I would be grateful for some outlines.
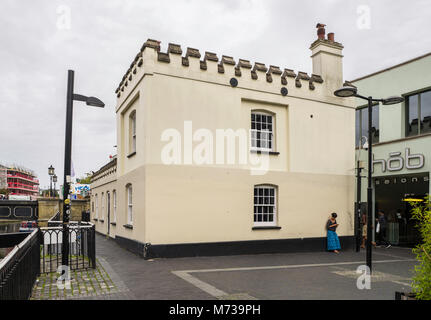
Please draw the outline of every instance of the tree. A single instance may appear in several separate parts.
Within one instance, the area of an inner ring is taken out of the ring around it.
[[[90,184],[91,182],[91,180],[92,176],[90,175],[86,176],[88,177],[82,178],[77,178],[76,181],[77,183],[82,184]]]
[[[414,219],[417,220],[417,226],[422,238],[422,242],[412,252],[416,254],[416,258],[420,264],[415,267],[415,274],[413,278],[413,291],[416,295],[416,298],[420,300],[431,300],[431,197],[426,197],[425,201],[421,204],[413,204],[412,214]]]
[[[0,194],[7,195],[5,196],[9,195],[10,191],[10,190],[3,188],[5,189],[0,189]]]

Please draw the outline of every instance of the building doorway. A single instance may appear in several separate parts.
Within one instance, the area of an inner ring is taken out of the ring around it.
[[[375,187],[376,212],[383,209],[388,224],[386,234],[387,239],[391,244],[395,245],[412,247],[416,245],[420,242],[420,235],[416,227],[416,222],[412,217],[411,211],[412,209],[410,202],[421,202],[429,193],[429,173],[424,174],[419,174],[379,177],[374,179]]]

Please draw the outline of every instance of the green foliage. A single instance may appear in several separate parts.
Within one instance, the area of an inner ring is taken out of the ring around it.
[[[90,175],[86,176],[88,177],[82,178],[78,178],[76,179],[77,183],[84,184],[90,184],[91,182],[91,180],[92,176]]]
[[[412,204],[413,206],[412,214],[414,219],[418,221],[417,226],[422,238],[423,242],[416,247],[413,251],[416,255],[419,265],[415,266],[415,274],[413,278],[413,292],[416,294],[416,298],[420,300],[431,300],[431,198],[427,197],[423,203],[419,204]]]
[[[7,195],[10,193],[10,190],[6,189],[0,189],[0,194]]]

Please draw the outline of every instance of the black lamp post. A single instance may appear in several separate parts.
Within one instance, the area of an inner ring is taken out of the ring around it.
[[[363,167],[363,162],[358,160],[357,163],[357,169],[356,167],[357,173],[357,177],[356,175],[357,181],[357,189],[356,210],[356,217],[354,221],[355,230],[356,242],[356,252],[360,252],[361,234],[361,202],[361,188],[362,190],[361,184],[362,180],[361,179],[363,178],[361,174]]]
[[[49,196],[52,197],[52,181],[53,183],[52,179],[54,174],[54,170],[55,170],[53,166],[51,164],[50,167],[48,169],[48,173],[50,177],[50,185]]]
[[[57,176],[55,173],[54,176],[52,178],[54,184],[54,188],[53,192],[55,198],[56,196],[56,190]]]
[[[367,200],[368,207],[367,212],[367,232],[366,255],[366,264],[369,268],[371,274],[372,270],[372,248],[371,243],[372,239],[372,213],[373,209],[372,198],[372,134],[371,130],[372,126],[372,111],[373,103],[380,103],[380,102],[384,105],[391,105],[400,103],[404,101],[404,98],[395,96],[390,97],[386,99],[375,99],[370,96],[368,97],[362,96],[357,93],[357,87],[345,86],[335,91],[334,94],[335,96],[344,98],[349,97],[355,97],[363,99],[368,101],[368,170],[368,177]]]
[[[66,120],[65,143],[64,173],[63,190],[63,222],[62,245],[62,265],[68,266],[69,247],[68,226],[70,215],[70,202],[69,195],[71,179],[71,158],[72,136],[73,103],[74,100],[86,102],[88,106],[103,107],[105,106],[103,102],[97,98],[93,97],[88,97],[74,93],[74,70],[68,70],[67,100]]]

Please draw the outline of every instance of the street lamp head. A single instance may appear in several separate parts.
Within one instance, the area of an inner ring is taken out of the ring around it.
[[[51,165],[48,169],[48,174],[51,176],[55,175],[54,174],[54,170],[55,170],[53,166]]]
[[[357,88],[348,86],[346,86],[339,89],[334,92],[334,95],[338,97],[343,97],[343,98],[347,97],[351,97],[356,95],[357,93]]]
[[[369,146],[368,141],[366,141],[363,145],[362,147],[364,150],[368,150]]]
[[[103,108],[105,105],[101,100],[95,97],[88,97],[83,95],[77,94],[73,94],[73,100],[85,102],[88,106],[101,107]]]
[[[53,182],[56,183],[57,181],[57,175],[54,174],[53,178]]]
[[[382,104],[385,105],[392,105],[401,103],[405,100],[404,99],[403,97],[396,96],[392,96],[385,99],[383,99]]]
[[[87,105],[90,106],[99,107],[103,108],[105,105],[101,100],[95,97],[87,97],[86,102]]]
[[[368,150],[369,146],[368,142],[368,138],[366,136],[362,136],[361,139],[361,145],[362,143],[362,141],[365,137],[365,141],[363,145],[362,145],[362,149],[367,150]]]

